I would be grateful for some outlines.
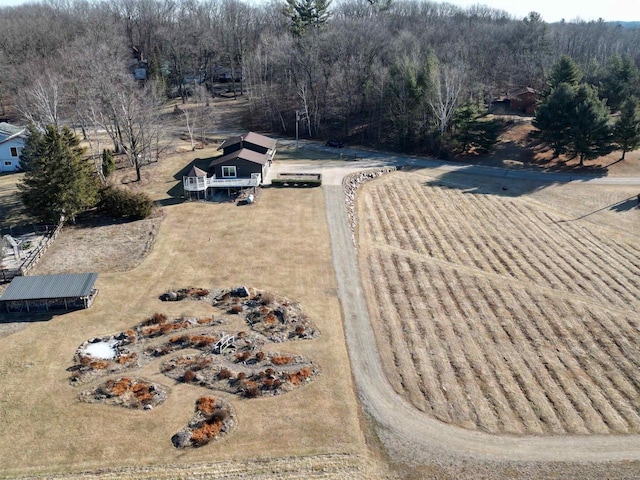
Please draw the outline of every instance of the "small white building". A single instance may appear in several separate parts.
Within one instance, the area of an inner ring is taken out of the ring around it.
[[[27,129],[9,124],[4,122],[0,122],[0,172],[13,172],[20,169],[20,155],[25,143],[26,137],[25,133]]]

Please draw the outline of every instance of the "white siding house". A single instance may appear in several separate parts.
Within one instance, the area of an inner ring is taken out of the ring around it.
[[[0,172],[13,172],[19,170],[20,166],[20,155],[25,142],[25,129],[4,122],[0,122]]]

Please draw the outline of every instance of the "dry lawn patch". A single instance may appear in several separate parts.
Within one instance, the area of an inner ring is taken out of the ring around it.
[[[565,216],[535,201],[469,193],[459,189],[425,185],[421,174],[396,173],[364,186],[359,201],[361,266],[376,332],[390,382],[419,408],[444,421],[493,433],[542,434],[640,433],[640,344],[638,340],[640,299],[640,267],[635,238],[581,221],[567,222]]]
[[[5,173],[0,175],[0,231],[13,227],[19,226],[34,221],[26,212],[18,196],[17,184],[24,178],[24,173]]]
[[[299,300],[322,333],[316,340],[278,346],[280,355],[300,354],[317,362],[324,373],[306,387],[279,397],[239,400],[235,406],[238,418],[251,419],[238,425],[233,436],[206,446],[207,457],[220,460],[342,453],[363,455],[366,449],[359,423],[357,405],[350,377],[326,221],[324,197],[321,189],[289,190],[265,189],[260,203],[244,209],[231,204],[190,202],[167,205],[154,248],[139,266],[127,272],[101,273],[97,283],[100,293],[91,309],[53,317],[50,321],[32,323],[25,329],[0,340],[0,375],[3,379],[2,410],[0,417],[0,472],[4,475],[173,463],[190,464],[203,461],[202,449],[178,452],[168,439],[188,422],[195,400],[207,390],[183,383],[172,387],[172,394],[162,405],[149,412],[92,405],[76,401],[77,390],[68,385],[68,367],[76,349],[84,340],[125,330],[159,311],[196,318],[203,315],[202,302],[161,302],[157,296],[178,286],[255,285]],[[173,175],[186,165],[160,163],[153,186],[155,199],[162,200],[177,182]],[[154,362],[142,368],[140,375],[160,384],[164,378]],[[325,411],[333,412],[330,416],[316,414]]]

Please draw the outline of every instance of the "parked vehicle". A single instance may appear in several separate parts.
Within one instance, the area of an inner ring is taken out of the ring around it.
[[[344,147],[344,143],[334,140],[330,140],[326,142],[326,146],[336,148],[342,148]]]

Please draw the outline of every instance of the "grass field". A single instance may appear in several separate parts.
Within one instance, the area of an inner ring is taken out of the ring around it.
[[[512,198],[440,186],[421,174],[398,172],[364,186],[359,197],[359,229],[360,260],[372,318],[390,382],[417,407],[443,421],[492,433],[545,434],[640,433],[640,318],[640,263],[635,236],[585,221],[570,221],[557,204],[550,208],[526,197]]]
[[[17,226],[22,225],[29,219],[18,196],[17,183],[23,178],[24,174],[20,173],[6,173],[0,175],[0,231]]]
[[[137,268],[125,273],[101,271],[96,286],[101,291],[91,309],[47,318],[34,316],[26,328],[0,339],[0,377],[3,383],[0,407],[0,475],[51,473],[170,464],[187,470],[201,463],[283,458],[292,466],[299,455],[301,472],[306,464],[315,472],[336,470],[325,478],[351,477],[350,471],[359,471],[369,460],[349,370],[327,228],[322,189],[265,189],[256,205],[239,207],[232,203],[185,203],[167,196],[176,183],[175,174],[184,168],[190,156],[177,156],[159,164],[147,188],[156,200],[165,200],[164,215],[153,250]],[[267,289],[299,301],[321,332],[321,337],[307,342],[291,342],[278,345],[278,352],[303,355],[322,367],[322,376],[302,389],[277,397],[246,400],[230,397],[239,420],[236,430],[226,439],[192,451],[177,451],[169,439],[191,418],[195,399],[209,391],[199,387],[173,382],[159,372],[159,359],[135,374],[166,386],[170,392],[167,402],[151,411],[130,411],[111,406],[78,402],[79,389],[69,385],[67,368],[72,365],[75,350],[85,339],[121,331],[157,312],[198,316],[209,314],[207,306],[197,302],[162,303],[157,296],[168,290],[189,286],[213,288],[244,284]],[[11,321],[6,315],[0,315],[0,321]],[[259,464],[255,472],[265,472]]]

